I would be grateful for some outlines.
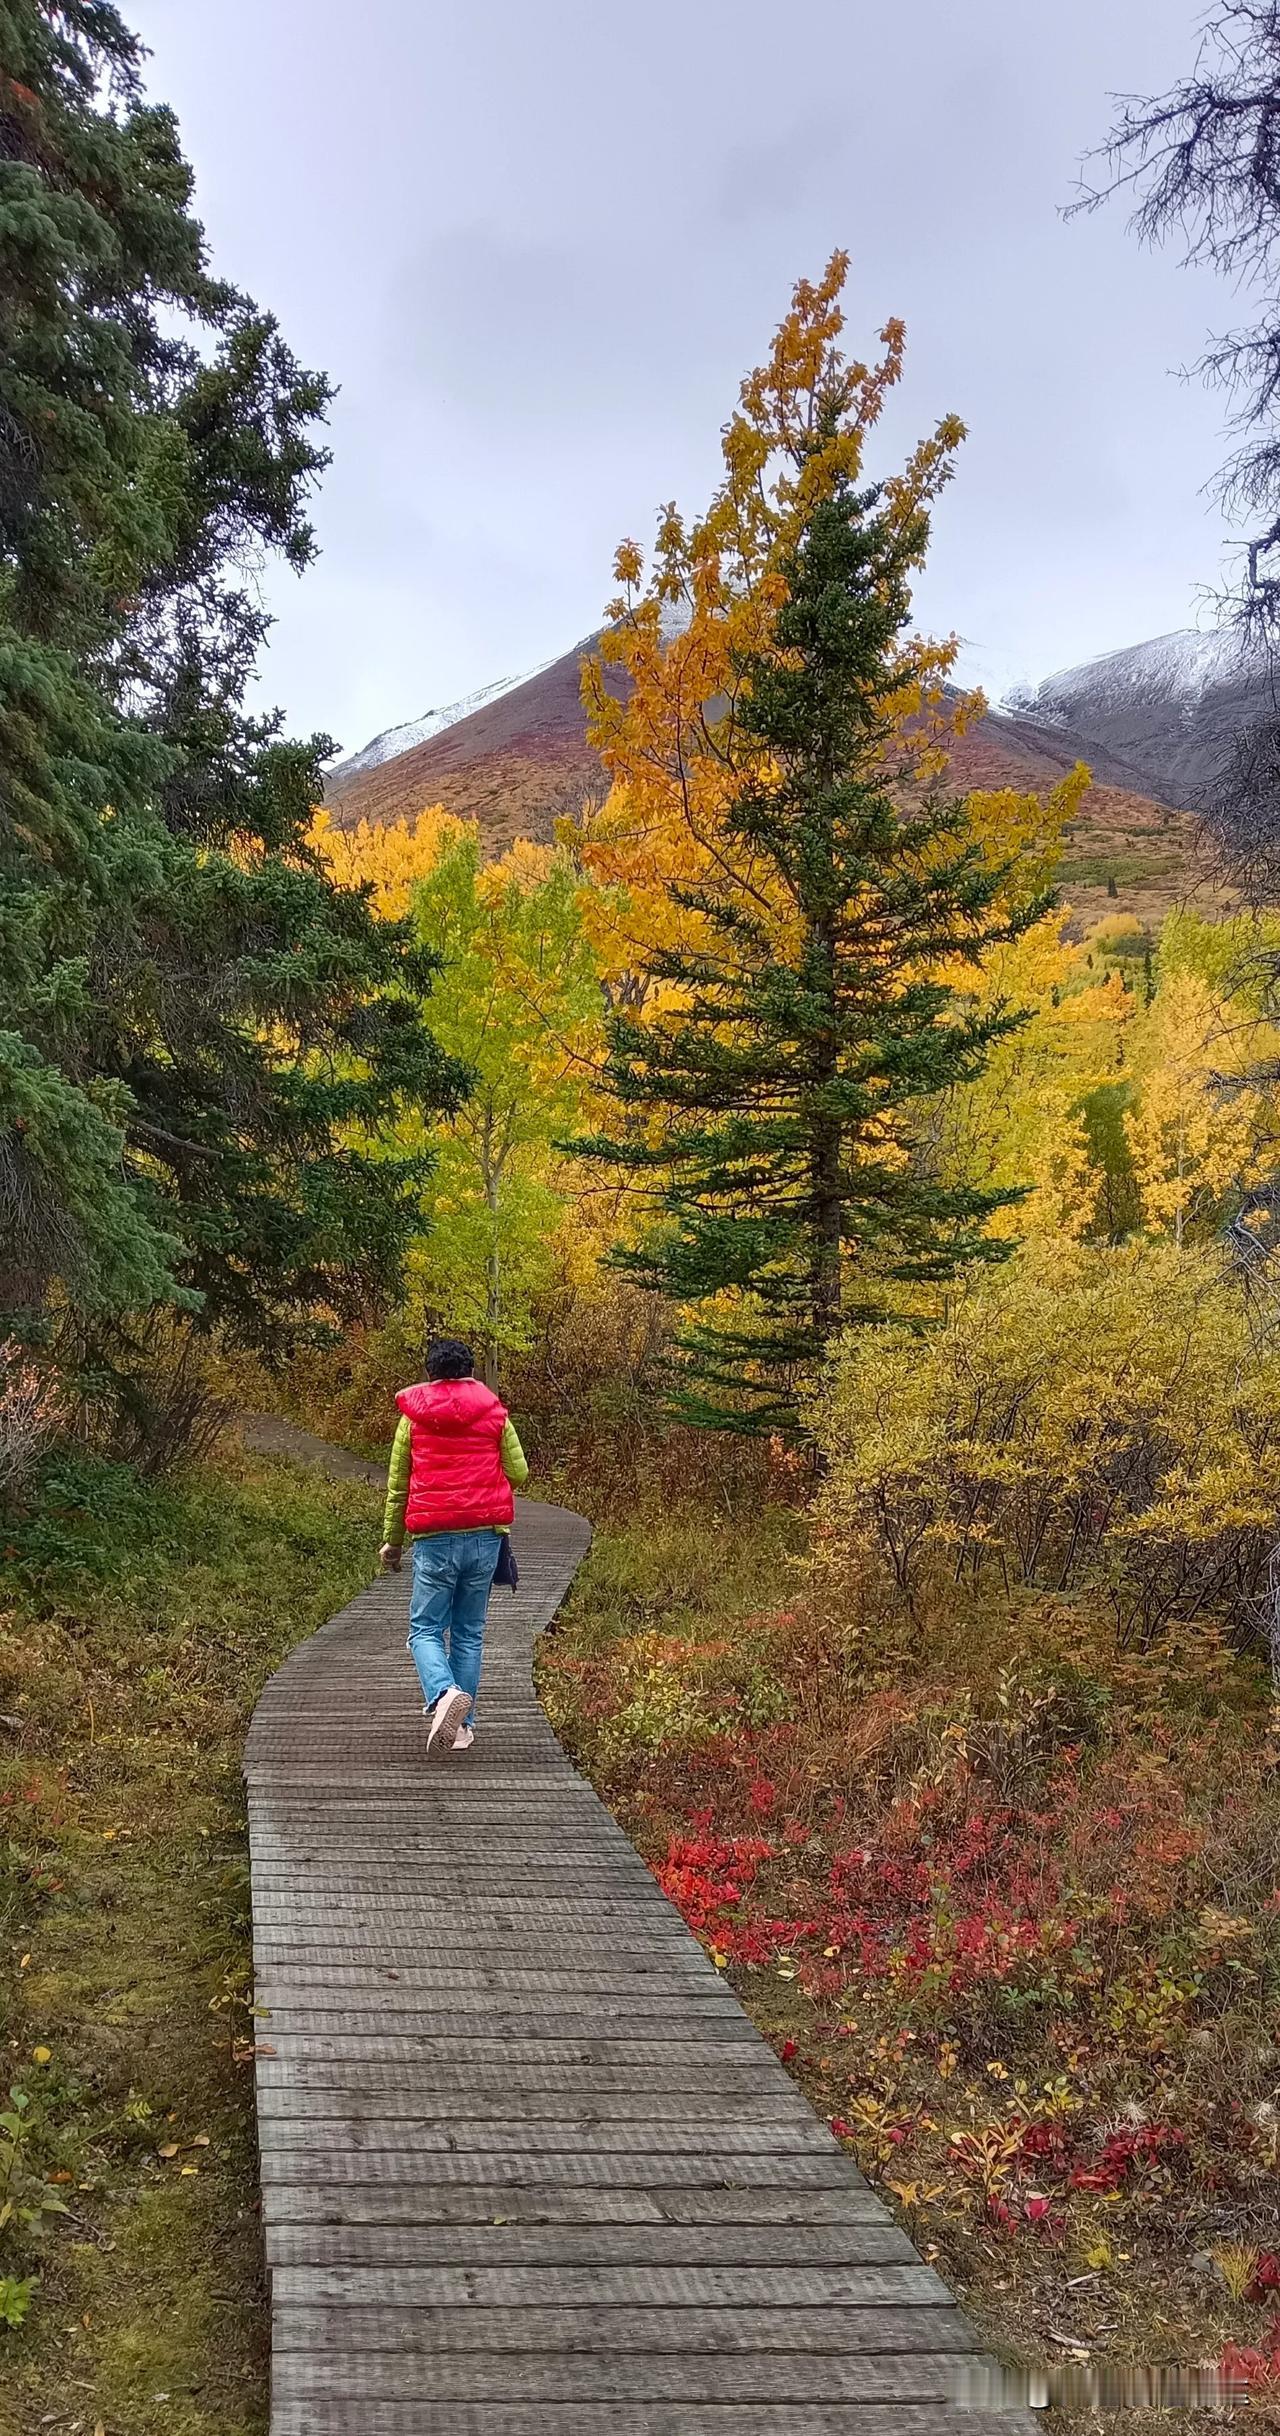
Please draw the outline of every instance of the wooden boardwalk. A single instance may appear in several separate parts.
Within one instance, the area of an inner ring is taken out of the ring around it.
[[[273,2312],[272,2436],[829,2436],[980,2436],[1034,2425],[1020,2415],[957,2410],[948,2399],[973,2344],[960,2314],[802,2097],[552,1734],[531,1691],[531,1642],[556,1611],[589,1539],[573,1514],[527,1503],[519,1520],[520,1593],[495,1592],[477,1743],[468,1756],[432,1762],[405,1642],[408,1577],[377,1583],[295,1652],[262,1694],[247,1746],[259,2051],[257,2073],[264,2223]]]

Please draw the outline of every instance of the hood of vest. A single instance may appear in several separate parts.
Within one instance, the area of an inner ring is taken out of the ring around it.
[[[401,1413],[435,1432],[463,1434],[481,1429],[500,1437],[508,1416],[499,1398],[481,1381],[472,1378],[420,1383],[400,1392],[395,1399]]]

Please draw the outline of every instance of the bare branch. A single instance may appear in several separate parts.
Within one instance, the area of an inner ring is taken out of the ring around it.
[[[1269,434],[1280,398],[1280,0],[1221,0],[1205,27],[1192,74],[1159,99],[1119,96],[1117,120],[1105,145],[1083,165],[1080,196],[1066,216],[1094,211],[1118,196],[1131,204],[1129,225],[1144,245],[1180,244],[1184,264],[1211,267],[1241,291],[1257,292],[1261,299],[1259,324],[1227,331],[1213,340],[1195,370],[1229,394],[1232,426],[1246,438],[1222,471],[1218,488],[1232,512],[1262,515],[1273,528],[1280,505],[1280,445]],[[1100,173],[1097,183],[1087,182],[1090,166]]]

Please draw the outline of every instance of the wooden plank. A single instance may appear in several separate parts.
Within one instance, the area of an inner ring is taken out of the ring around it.
[[[812,2115],[797,2091],[779,2091],[760,2096],[707,2095],[705,2091],[642,2091],[628,2084],[602,2092],[581,2089],[581,2075],[566,2087],[548,2089],[509,2084],[466,2092],[465,2113],[470,2122],[512,2121],[516,2107],[520,2123],[557,2122],[577,2130],[614,2123],[645,2126],[649,2145],[663,2136],[663,2125],[670,2125],[674,2137],[705,2148],[718,2127],[769,2126],[774,2152],[787,2145],[787,2127],[811,2127]],[[388,2121],[392,2125],[456,2123],[460,2112],[458,2095],[415,2088],[391,2101],[381,2093],[353,2093],[348,2090],[271,2093],[275,2105],[262,2108],[262,2123],[320,2123]]]
[[[649,2188],[497,2184],[456,2187],[431,2179],[399,2179],[393,2182],[316,2182],[301,2186],[273,2183],[269,2203],[269,2224],[279,2227],[304,2224],[352,2232],[371,2224],[485,2228],[492,2225],[534,2225],[550,2228],[585,2225],[775,2227],[890,2222],[883,2204],[865,2186],[827,2189],[713,2185]]]
[[[969,2361],[965,2354],[933,2351],[884,2356],[820,2351],[738,2353],[724,2349],[669,2352],[531,2351],[523,2357],[474,2351],[392,2353],[350,2348],[341,2322],[332,2327],[328,2351],[292,2351],[286,2342],[275,2343],[274,2380],[286,2394],[348,2394],[352,2399],[414,2397],[428,2384],[435,2400],[628,2404],[642,2394],[646,2402],[711,2403],[856,2402],[864,2407],[889,2402],[947,2406]],[[313,2312],[308,2322],[322,2323],[324,2312]]]
[[[270,1886],[279,1878],[297,1878],[297,1872],[353,1871],[369,1864],[379,1869],[391,1856],[409,1871],[437,1866],[449,1838],[444,1834],[422,1834],[422,1827],[382,1827],[377,1834],[352,1832],[322,1844],[317,1837],[257,1834],[251,1841],[257,1881]],[[535,1843],[514,1824],[510,1838],[490,1819],[485,1824],[485,1868],[524,1868],[540,1875],[552,1870],[593,1885],[625,1873],[617,1854],[600,1852],[600,1828],[574,1827],[553,1838],[541,1831]],[[454,1853],[451,1857],[451,1885],[462,1882]],[[633,1868],[626,1868],[630,1879],[645,1868],[638,1855]]]
[[[463,2015],[484,2021],[520,2006],[549,2013],[569,2007],[579,2013],[601,2004],[627,2008],[629,2023],[680,2016],[688,2022],[720,2015],[741,2023],[739,2006],[719,1980],[676,1989],[641,1972],[631,1981],[620,1971],[584,1973],[581,1979],[571,1971],[490,1971],[482,1973],[385,1968],[381,1972],[357,1962],[323,1969],[270,1962],[256,1982],[254,2003],[271,2011],[290,2006],[301,2012],[417,2012],[422,2005],[445,2007],[456,2020]]]
[[[571,1882],[581,1878],[594,1886],[617,1879],[646,1892],[657,1881],[638,1853],[611,1838],[601,1839],[598,1825],[575,1827],[566,1819],[564,1841],[540,1827],[534,1840],[520,1834],[520,1820],[513,1819],[509,1826],[487,1819],[483,1851],[457,1847],[463,1828],[459,1819],[455,1835],[441,1822],[426,1833],[420,1817],[416,1829],[389,1831],[385,1822],[376,1836],[366,1827],[360,1837],[321,1842],[315,1836],[254,1837],[254,1862],[264,1882],[302,1880],[335,1869],[362,1892],[361,1879],[367,1874],[379,1888],[390,1871],[408,1869],[429,1857],[438,1857],[450,1844],[450,1885],[462,1885],[469,1875],[491,1886],[494,1864],[505,1865],[514,1876]]]
[[[259,1986],[271,1975],[289,1984],[336,1990],[341,2001],[345,1990],[368,1983],[417,1991],[424,1988],[475,1993],[483,2000],[547,1991],[641,1999],[669,1998],[681,2005],[710,1999],[738,2011],[738,2002],[724,1979],[694,1947],[692,1963],[678,1951],[655,1957],[643,1953],[596,1955],[594,1967],[577,1969],[561,1947],[558,1961],[526,1961],[509,1946],[489,1956],[470,1946],[438,1962],[424,1962],[421,1943],[385,1963],[364,1952],[351,1961],[306,1962],[293,1948],[265,1956]]]
[[[340,1758],[327,1766],[313,1766],[307,1753],[307,1727],[298,1724],[292,1737],[297,1743],[297,1764],[264,1759],[253,1766],[260,1793],[300,1793],[313,1802],[331,1786],[356,1808],[365,1808],[378,1793],[396,1793],[405,1801],[415,1795],[425,1808],[437,1797],[467,1783],[484,1788],[484,1772],[427,1757],[427,1731],[423,1728],[414,1763],[393,1767],[393,1756],[382,1741],[378,1746],[384,1757],[381,1766],[356,1766]],[[502,1788],[512,1799],[512,1818],[520,1803],[543,1805],[549,1817],[571,1810],[556,1780],[556,1766],[563,1766],[563,1754],[550,1747],[541,1770],[529,1763],[529,1754],[513,1754],[524,1761],[502,1775]],[[363,1683],[351,1683],[351,1699],[363,1698]]]
[[[545,2184],[571,2191],[597,2184],[616,2191],[629,2173],[640,2190],[694,2190],[707,2182],[732,2190],[750,2190],[760,2184],[767,2190],[849,2190],[846,2164],[836,2151],[787,2156],[777,2150],[729,2156],[718,2148],[696,2157],[689,2151],[652,2151],[629,2166],[616,2150],[494,2156],[488,2151],[440,2151],[437,2145],[431,2160],[433,2183],[509,2183],[523,2189]],[[317,2124],[311,2147],[271,2150],[271,2191],[286,2183],[402,2183],[408,2173],[423,2173],[412,2152],[335,2145],[323,2124]]]
[[[709,2106],[709,2112],[731,2115],[739,2097],[788,2094],[785,2075],[721,2071],[712,2065],[656,2067],[642,2080],[629,2067],[529,2063],[506,2070],[499,2064],[474,2067],[471,2076],[460,2062],[419,2067],[412,2063],[300,2060],[275,2057],[268,2041],[258,2041],[258,2097],[263,2112],[286,2116],[295,2093],[329,2093],[332,2098],[349,2100],[352,2116],[405,2113],[414,2095],[451,2096],[463,2113],[468,2092],[511,2092],[517,2109],[520,2094],[533,2090],[557,2092],[570,2101],[566,2111],[589,2110],[592,2097],[601,2099],[639,2086],[659,2099],[666,2094],[700,2094],[724,2104]],[[327,2113],[343,2111],[331,2103]]]
[[[482,2024],[492,2038],[522,2049],[535,2041],[557,2050],[579,2041],[607,2042],[619,2019],[616,2001],[602,2000],[592,2013],[579,2004],[573,2011],[509,2010],[493,2001],[487,2011],[441,2011],[379,2008],[353,1996],[336,2016],[342,2030],[326,2029],[329,2011],[266,2000],[255,1990],[255,2016],[279,2054],[351,2054],[383,2059],[427,2053],[456,2056]],[[754,2028],[731,2008],[715,2016],[705,2007],[690,2013],[654,2013],[643,2017],[645,2040],[656,2040],[673,2063],[685,2062],[684,2050],[705,2058],[725,2046],[754,2046]]]
[[[315,1871],[302,1866],[257,1874],[265,1913],[283,1902],[291,1908],[318,1902],[378,1908],[384,1903],[399,1904],[406,1887],[423,1878],[423,1893],[412,1897],[421,1912],[426,1906],[426,1886],[433,1883],[440,1889],[433,1901],[445,1924],[497,1901],[504,1915],[555,1906],[635,1904],[649,1910],[648,1883],[629,1870],[613,1868],[598,1873],[590,1884],[568,1863],[541,1871],[512,1865],[501,1870],[502,1896],[495,1898],[493,1872],[454,1868],[444,1840],[432,1862],[415,1861],[408,1865],[393,1854],[376,1872],[328,1863]]]
[[[286,2184],[400,2183],[424,2171],[415,2159],[429,2153],[431,2182],[441,2186],[462,2184],[618,2188],[632,2182],[645,2190],[686,2189],[709,2185],[735,2190],[846,2191],[852,2186],[847,2161],[833,2148],[827,2153],[783,2154],[778,2143],[760,2151],[691,2153],[652,2150],[629,2160],[614,2150],[591,2150],[583,2144],[556,2152],[496,2153],[482,2149],[442,2150],[436,2137],[415,2147],[410,2125],[400,2145],[365,2145],[357,2131],[340,2143],[325,2136],[331,2127],[317,2124],[305,2146],[264,2138],[264,2208],[269,2212],[270,2192]],[[388,2125],[385,2136],[391,2142],[395,2126]]]
[[[268,1932],[255,1927],[254,1959],[260,1972],[294,1960],[308,1968],[410,1968],[421,1959],[423,1940],[420,1922],[416,1935],[410,1925],[394,1940],[384,1934],[349,1933],[340,1938],[331,1933],[296,1938],[286,1929]],[[566,1957],[566,1940],[472,1935],[466,1941],[471,1967],[480,1974],[518,1966],[536,1972],[539,1965],[561,1969]],[[710,1965],[673,1942],[660,1947],[629,1947],[626,1959],[651,1979],[663,1974],[705,1981]]]
[[[487,2121],[457,2110],[444,2131],[436,2114],[421,2116],[402,2111],[361,2119],[348,2092],[341,2092],[338,2105],[324,2118],[297,2117],[287,2109],[261,2113],[260,2146],[264,2154],[292,2148],[314,2150],[339,2138],[349,2152],[398,2154],[404,2159],[503,2155],[514,2160],[560,2155],[638,2160],[635,2170],[641,2176],[660,2124],[598,2120],[565,2106],[559,2121],[541,2122],[513,2114]],[[708,2153],[721,2163],[729,2157],[755,2155],[790,2164],[810,2158],[842,2168],[843,2160],[821,2125],[811,2120],[779,2124],[718,2117],[709,2121],[702,2139],[688,2135],[683,2151],[693,2163]]]
[[[623,2415],[616,2404],[529,2403],[516,2396],[502,2402],[463,2404],[419,2392],[409,2400],[387,2399],[360,2392],[357,2418],[348,2399],[329,2397],[318,2371],[302,2390],[292,2389],[292,2373],[282,2360],[282,2377],[273,2397],[272,2436],[1010,2436],[1013,2430],[1032,2432],[1037,2424],[1028,2414],[1007,2415],[985,2410],[959,2411],[940,2404],[804,2402],[696,2405],[648,2400],[641,2395],[628,2400]]]
[[[823,2265],[855,2266],[912,2263],[916,2256],[907,2235],[891,2222],[793,2226],[570,2226],[558,2228],[502,2224],[437,2227],[369,2225],[310,2228],[291,2225],[274,2230],[267,2252],[272,2266],[323,2265],[431,2267],[437,2265],[674,2266]]]
[[[504,2063],[500,2038],[480,2061],[466,2062],[467,2039],[379,2039],[380,2049],[397,2048],[397,2054],[370,2054],[360,2040],[329,2036],[276,2036],[271,2022],[260,2022],[256,2036],[263,2088],[396,2090],[406,2083],[420,2089],[429,2075],[436,2090],[488,2090],[521,2083],[546,2091],[579,2088],[725,2088],[745,2095],[795,2087],[770,2049],[750,2049],[725,2042],[699,2047],[694,2041],[623,2052],[613,2039],[516,2039],[506,2041],[512,2061]],[[593,2084],[589,2073],[606,2075]]]
[[[585,1787],[567,1792],[552,1765],[537,1772],[537,1781],[514,1788],[506,1777],[474,1765],[475,1746],[465,1768],[439,1767],[434,1760],[423,1764],[416,1746],[404,1767],[395,1766],[383,1739],[385,1763],[375,1784],[350,1791],[341,1778],[314,1787],[306,1780],[296,1787],[282,1779],[274,1762],[269,1784],[261,1764],[255,1770],[255,1790],[247,1805],[251,1831],[268,1841],[298,1838],[324,1846],[350,1831],[359,1841],[390,1825],[426,1841],[467,1815],[480,1818],[507,1846],[518,1842],[522,1821],[534,1843],[550,1841],[560,1822],[579,1842],[588,1839],[612,1814]],[[613,1836],[599,1844],[600,1857],[613,1857],[617,1848]],[[506,1728],[497,1724],[493,1730],[506,1752],[510,1737]],[[621,1838],[621,1849],[639,1860],[636,1849]],[[306,1727],[293,1719],[290,1734],[302,1734]],[[379,1697],[388,1703],[397,1696],[390,1690]]]
[[[341,2315],[304,2306],[276,2310],[277,2348],[324,2354],[350,2340],[351,2349],[402,2355],[476,2350],[496,2354],[644,2352],[650,2357],[691,2352],[743,2355],[782,2351],[803,2357],[817,2353],[889,2360],[942,2354],[949,2385],[977,2356],[973,2338],[958,2309],[816,2308],[796,2311],[684,2308],[661,2320],[649,2309],[463,2310],[413,2309],[372,2306]]]
[[[435,2072],[474,2075],[473,2086],[486,2086],[486,2074],[517,2074],[521,2066],[567,2069],[609,2068],[649,2076],[670,2062],[673,2069],[738,2083],[746,2090],[753,2082],[774,2081],[785,2087],[786,2077],[771,2050],[761,2040],[745,2045],[720,2042],[688,2059],[672,2058],[665,2041],[589,2035],[578,2038],[494,2038],[474,2036],[465,2039],[382,2039],[372,2055],[366,2042],[334,2033],[293,2037],[287,2050],[293,2061],[271,2063],[263,2074],[264,2086],[288,2080],[299,2086],[328,2086],[327,2068],[340,2067],[351,2087],[398,2085],[400,2063],[430,2066]],[[446,2079],[438,2079],[436,2086],[450,2086]]]
[[[604,1906],[598,1919],[580,1916],[585,1907],[529,1905],[518,1911],[498,1902],[491,1908],[454,1909],[449,1917],[449,1935],[482,1954],[518,1953],[523,1957],[563,1961],[571,1946],[588,1939],[621,1942],[630,1953],[642,1949],[651,1955],[679,1952],[684,1932],[639,1911],[633,1923]],[[321,1939],[339,1961],[381,1947],[408,1960],[429,1935],[433,1908],[424,1896],[415,1902],[373,1907],[311,1901],[295,1905],[267,1902],[255,1928],[255,1950],[292,1950]]]
[[[522,1933],[527,1929],[547,1942],[558,1930],[564,1939],[595,1934],[679,1945],[688,1934],[678,1916],[657,1890],[637,1890],[635,1897],[598,1898],[520,1897],[495,1889],[490,1899],[448,1902],[445,1920],[440,1920],[441,1897],[425,1887],[392,1898],[359,1896],[340,1890],[324,1895],[278,1888],[265,1891],[255,1906],[255,1918],[264,1928],[276,1925],[291,1931],[317,1921],[340,1928],[345,1922],[375,1932],[404,1921],[422,1935],[432,1919],[453,1938],[465,1940],[472,1929],[499,1926]]]
[[[320,2266],[282,2267],[273,2272],[273,2304],[355,2308],[378,2305],[537,2309],[613,2305],[669,2311],[695,2305],[784,2310],[819,2305],[953,2307],[950,2294],[933,2270],[920,2263],[854,2267],[534,2267],[434,2266],[427,2268]]]
[[[572,1844],[617,1831],[616,1824],[598,1805],[589,1811],[536,1797],[527,1789],[514,1801],[497,1803],[483,1785],[469,1779],[466,1797],[459,1797],[453,1781],[442,1789],[439,1775],[431,1772],[402,1783],[389,1772],[382,1780],[382,1799],[370,1787],[347,1807],[341,1784],[326,1788],[320,1809],[313,1794],[303,1803],[278,1786],[248,1807],[250,1843],[273,1851],[304,1847],[320,1828],[329,1842],[339,1844],[347,1833],[370,1841],[412,1836],[437,1847],[443,1838],[476,1829],[494,1833],[503,1852],[524,1828],[535,1841],[548,1842],[562,1830]]]

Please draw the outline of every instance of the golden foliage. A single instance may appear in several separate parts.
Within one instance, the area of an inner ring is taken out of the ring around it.
[[[995,1044],[983,1073],[948,1096],[935,1113],[934,1148],[948,1179],[984,1188],[1031,1187],[1030,1198],[997,1214],[992,1229],[1005,1235],[1083,1235],[1093,1222],[1098,1184],[1081,1110],[1090,1093],[1119,1070],[1136,1003],[1116,972],[1099,976],[1089,968],[1086,951],[1065,939],[1066,914],[1054,913],[1033,924],[1020,939],[991,953],[965,985],[969,1001],[982,1012],[1004,1004],[1028,1010],[1026,1021]]]
[[[1122,1636],[1147,1639],[1172,1617],[1228,1605],[1252,1584],[1280,1523],[1280,1345],[1252,1339],[1244,1301],[1214,1252],[1140,1240],[1114,1248],[1057,1241],[1028,1246],[1010,1264],[972,1286],[928,1340],[885,1331],[850,1337],[842,1348],[814,1422],[829,1465],[820,1508],[827,1541],[877,1552],[908,1593],[923,1570],[940,1567],[956,1579],[1067,1590],[1091,1577],[1111,1604]]]
[[[325,808],[316,811],[306,836],[339,885],[350,888],[369,886],[377,913],[390,920],[408,914],[415,887],[434,869],[443,852],[475,827],[436,805],[423,810],[414,820],[387,824],[362,820],[349,829],[338,826]]]
[[[1063,839],[1078,815],[1081,802],[1090,784],[1090,772],[1079,764],[1046,795],[1009,789],[973,791],[965,800],[970,838],[980,847],[990,869],[1010,864],[1009,889],[1019,903],[1026,904],[1053,886],[1062,855]]]
[[[819,283],[799,282],[765,365],[747,377],[722,440],[722,479],[705,514],[688,524],[673,504],[661,516],[650,566],[635,541],[621,544],[614,565],[619,587],[597,661],[583,671],[590,732],[614,784],[604,807],[565,829],[583,868],[610,892],[599,944],[625,994],[645,946],[695,943],[699,916],[676,903],[672,891],[727,876],[778,920],[786,917],[749,853],[726,838],[725,814],[743,784],[761,774],[761,754],[739,722],[742,656],[767,647],[786,591],[785,561],[813,507],[842,476],[860,477],[868,439],[903,366],[904,332],[899,321],[885,325],[876,362],[851,361],[841,347],[847,255],[836,253]],[[913,636],[903,639],[876,707],[890,734],[885,756],[897,784],[922,784],[939,771],[948,736],[982,709],[980,697],[943,700],[958,644]],[[920,536],[910,563],[923,557],[927,507],[950,478],[964,425],[948,416],[881,487],[884,510],[901,533]],[[610,671],[621,670],[626,686],[610,691]]]
[[[1195,1215],[1214,1208],[1232,1187],[1247,1188],[1257,1177],[1256,1143],[1262,1126],[1260,1096],[1230,1073],[1237,1053],[1207,983],[1190,969],[1176,972],[1164,981],[1146,1021],[1140,1099],[1124,1122],[1145,1218],[1153,1228],[1170,1231],[1179,1244]]]

